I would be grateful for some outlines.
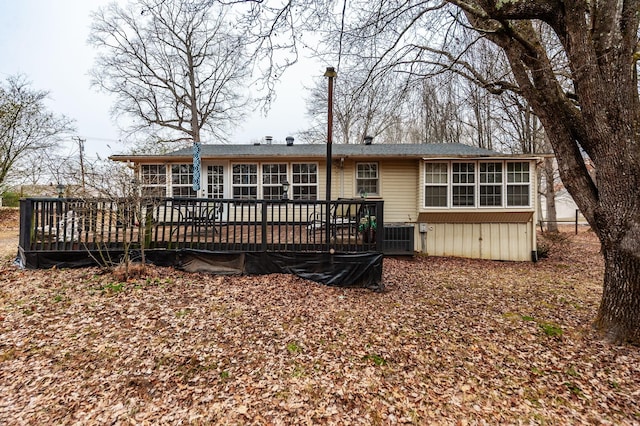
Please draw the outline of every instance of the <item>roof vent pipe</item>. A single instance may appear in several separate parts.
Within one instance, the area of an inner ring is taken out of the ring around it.
[[[287,136],[285,140],[286,140],[286,145],[288,146],[292,146],[294,142],[294,138],[291,136]]]
[[[367,145],[371,145],[374,137],[366,135],[368,136],[364,136],[364,144]]]
[[[273,137],[271,136],[265,136],[265,140],[266,144],[271,145],[272,143]]]

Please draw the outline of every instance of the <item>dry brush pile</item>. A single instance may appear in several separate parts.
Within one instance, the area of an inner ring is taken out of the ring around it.
[[[98,269],[19,271],[6,262],[0,268],[0,423],[21,424],[210,424],[480,424],[484,423],[605,424],[639,424],[640,420],[640,349],[627,346],[612,346],[598,339],[588,325],[597,310],[603,270],[595,237],[587,231],[553,246],[549,258],[535,264],[436,258],[384,259],[385,293],[327,287],[286,275],[239,277],[190,274],[163,268],[151,268],[147,276],[122,282]]]

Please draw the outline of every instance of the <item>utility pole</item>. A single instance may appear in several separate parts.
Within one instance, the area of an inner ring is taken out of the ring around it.
[[[79,137],[75,137],[76,141],[78,142],[79,148],[80,170],[81,168],[81,179],[82,191],[84,194],[85,188],[85,179],[84,158],[84,144],[86,140]]]

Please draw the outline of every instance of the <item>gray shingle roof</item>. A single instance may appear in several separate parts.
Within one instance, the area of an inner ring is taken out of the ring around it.
[[[405,156],[412,157],[435,156],[500,156],[505,155],[498,152],[461,144],[373,144],[369,145],[359,144],[354,145],[332,144],[332,155],[337,156],[374,157],[401,157]],[[327,149],[326,144],[295,144],[289,147],[283,144],[237,145],[220,145],[202,144],[201,158],[214,157],[268,157],[275,156],[308,157],[318,157],[325,158]],[[189,156],[193,152],[189,147],[165,155],[169,157],[178,156]]]

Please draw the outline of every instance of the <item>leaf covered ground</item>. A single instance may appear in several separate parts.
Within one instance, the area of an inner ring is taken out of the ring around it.
[[[151,268],[145,277],[122,281],[98,269],[56,270],[18,270],[6,258],[0,267],[0,424],[476,424],[640,424],[640,349],[630,346],[614,346],[600,340],[589,326],[598,306],[603,272],[597,240],[590,231],[554,243],[549,257],[535,264],[424,257],[384,260],[385,293],[327,287],[292,276],[218,276],[186,273],[166,268]]]

